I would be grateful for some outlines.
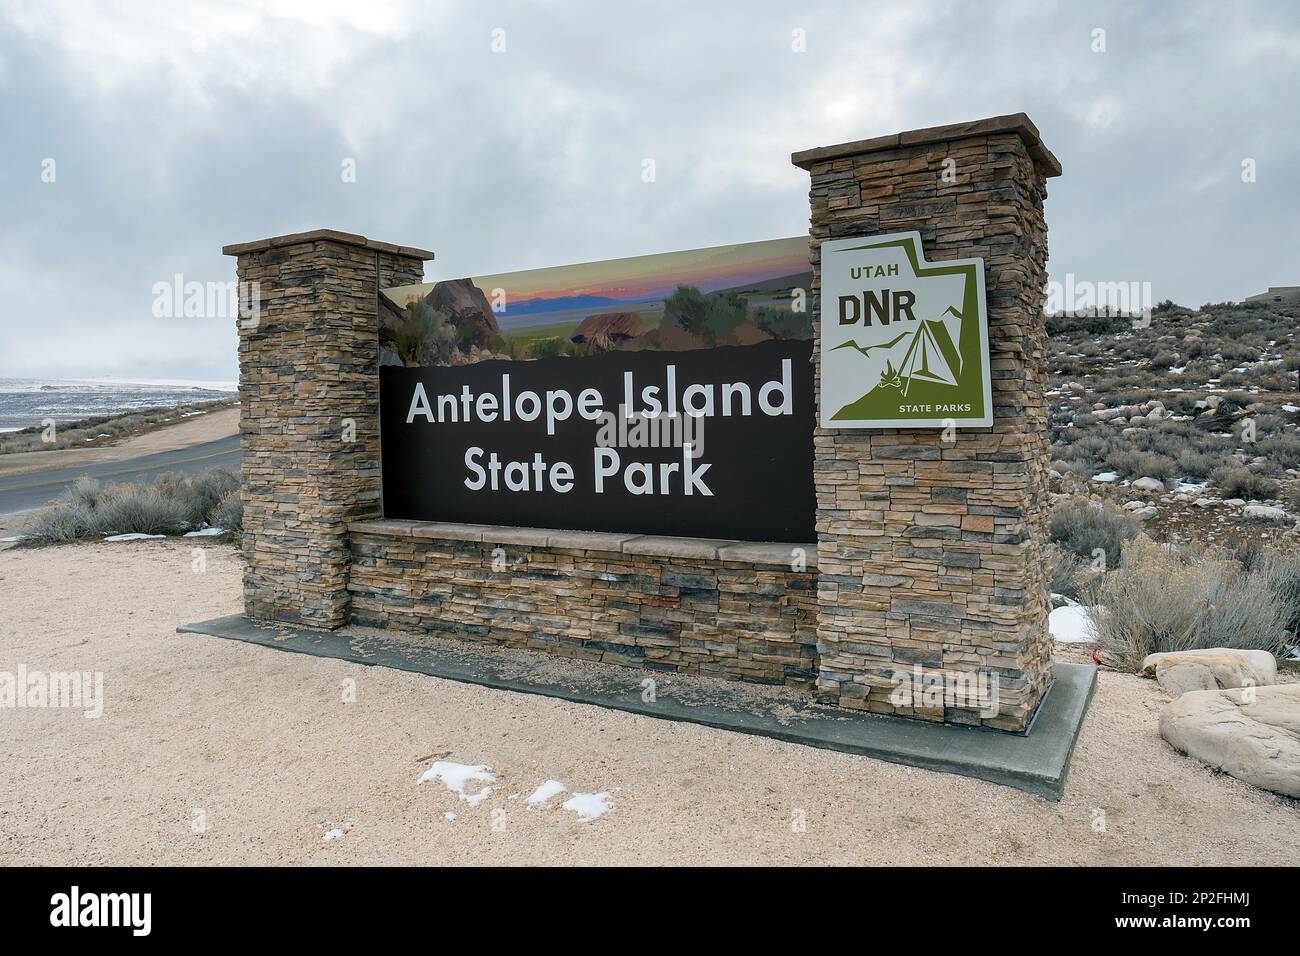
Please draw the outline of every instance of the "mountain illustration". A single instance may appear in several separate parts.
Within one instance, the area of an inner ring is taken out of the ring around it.
[[[507,315],[515,316],[585,308],[603,307],[619,304],[620,299],[597,295],[569,295],[571,296],[536,297],[508,303],[505,311]]]
[[[872,349],[889,349],[913,333],[908,332],[904,332],[888,342],[867,346],[859,345],[856,341],[852,339],[832,348],[831,351],[843,348],[851,348],[855,349],[864,355],[868,355]]]

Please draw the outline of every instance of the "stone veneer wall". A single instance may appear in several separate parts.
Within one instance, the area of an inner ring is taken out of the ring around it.
[[[811,174],[811,228],[815,291],[820,286],[820,242],[825,239],[919,230],[928,261],[980,257],[985,260],[994,417],[992,429],[961,429],[954,442],[944,442],[938,430],[817,429],[814,441],[819,543],[818,695],[841,706],[1015,730],[1024,729],[1049,680],[1048,598],[1042,552],[1047,466],[1043,307],[1047,245],[1043,207],[1047,179],[1061,170],[1024,113],[796,153],[792,161]],[[996,673],[1002,710],[992,719],[963,707],[896,707],[890,700],[894,673],[917,664],[932,670]],[[956,182],[943,182],[946,159],[955,160]],[[820,314],[819,294],[813,293],[814,315]]]
[[[817,673],[815,547],[399,521],[365,521],[351,524],[351,609],[355,624],[392,627],[547,651],[559,656],[667,671],[810,688]],[[792,571],[793,548],[807,555],[809,570]]]
[[[224,254],[236,256],[239,282],[258,284],[258,314],[239,320],[242,480],[244,513],[245,607],[249,617],[335,628],[347,622],[348,521],[380,513],[377,291],[382,287],[423,281],[423,262],[433,254],[327,229],[224,247]]]

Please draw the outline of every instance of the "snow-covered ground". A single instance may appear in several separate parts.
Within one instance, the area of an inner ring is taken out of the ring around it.
[[[1088,608],[1070,600],[1066,605],[1052,610],[1049,616],[1049,631],[1054,641],[1061,643],[1097,643],[1098,639],[1094,622],[1091,617]]]
[[[612,810],[613,806],[611,794],[607,792],[599,793],[576,793],[568,800],[562,804],[563,809],[576,813],[579,821],[584,822],[597,819]]]
[[[476,807],[491,794],[493,788],[486,785],[473,794],[466,793],[466,786],[472,782],[492,784],[496,779],[487,765],[470,765],[453,762],[437,761],[417,780],[418,785],[437,779],[472,807]]]

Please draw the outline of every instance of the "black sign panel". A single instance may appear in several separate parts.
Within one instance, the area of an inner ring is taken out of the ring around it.
[[[618,351],[584,357],[557,357],[524,362],[497,360],[456,367],[381,367],[381,434],[384,512],[389,518],[613,532],[795,542],[815,540],[813,464],[814,399],[810,341],[771,341],[755,345],[684,351]]]

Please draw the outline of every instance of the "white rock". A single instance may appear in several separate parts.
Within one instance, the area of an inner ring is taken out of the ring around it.
[[[1137,511],[1133,512],[1134,516],[1143,521],[1149,521],[1158,517],[1158,510],[1154,507],[1148,506]]]
[[[1151,654],[1144,658],[1140,672],[1143,677],[1155,677],[1160,680],[1162,672],[1175,667],[1198,667],[1207,671],[1212,682],[1203,689],[1235,688],[1270,685],[1276,683],[1276,660],[1270,652],[1256,649],[1241,649],[1220,647]]]
[[[1266,687],[1186,692],[1163,707],[1159,721],[1160,734],[1175,748],[1254,786],[1300,799],[1300,682]]]
[[[1243,515],[1249,519],[1274,522],[1289,521],[1289,516],[1283,508],[1263,505],[1247,505],[1243,510]]]
[[[1155,492],[1161,492],[1165,490],[1164,482],[1152,477],[1142,477],[1132,483],[1133,488],[1140,491]]]
[[[1144,509],[1144,508],[1148,507],[1144,501],[1138,500],[1128,501],[1123,507],[1126,510],[1132,512]]]

